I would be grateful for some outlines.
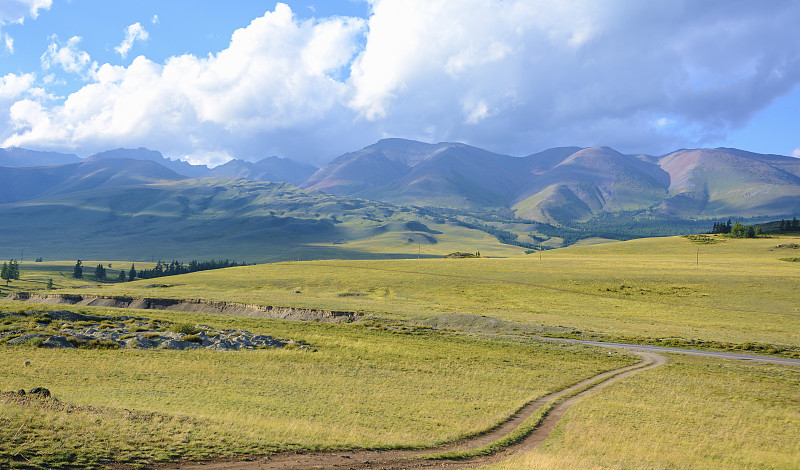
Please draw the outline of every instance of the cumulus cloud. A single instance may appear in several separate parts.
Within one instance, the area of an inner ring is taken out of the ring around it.
[[[47,50],[40,58],[43,70],[47,71],[53,67],[58,67],[69,73],[74,73],[86,78],[91,77],[98,67],[97,63],[92,61],[90,55],[79,48],[79,44],[82,38],[78,36],[74,36],[64,43],[59,42],[57,37],[51,37],[52,41],[48,46]]]
[[[387,134],[418,135],[423,122],[434,139],[467,140],[504,151],[521,153],[552,145],[613,145],[652,152],[707,141],[743,124],[778,97],[787,94],[800,80],[800,57],[795,46],[800,40],[800,31],[793,26],[800,17],[800,5],[788,1],[772,3],[768,10],[746,1],[726,2],[724,6],[688,1],[637,2],[577,0],[572,2],[476,0],[450,2],[443,0],[374,0],[367,45],[353,64],[351,107],[365,119],[376,122]]]
[[[793,157],[800,158],[800,147],[793,149],[792,155]]]
[[[97,66],[77,50],[79,38],[49,49],[42,61],[50,66],[56,64],[70,71],[91,71],[91,82],[69,96],[61,105],[49,107],[32,99],[17,101],[10,109],[12,125],[21,130],[6,138],[4,145],[51,147],[64,146],[94,151],[113,146],[147,146],[161,150],[168,154],[198,161],[228,155],[264,156],[280,152],[275,141],[301,142],[298,133],[313,132],[315,127],[326,127],[325,120],[331,118],[331,110],[344,100],[346,85],[335,78],[345,73],[365,27],[364,20],[352,18],[333,18],[322,20],[297,20],[288,6],[279,3],[275,9],[233,33],[229,47],[219,53],[202,58],[192,55],[174,56],[161,65],[139,55],[128,67],[105,64]],[[326,141],[320,141],[317,148],[324,148]]]
[[[256,157],[277,154],[320,162],[384,136],[463,141],[501,152],[520,155],[556,145],[610,145],[622,151],[656,153],[697,145],[723,137],[800,84],[800,28],[800,2],[776,0],[767,8],[746,0],[734,0],[720,4],[682,0],[633,1],[467,0],[372,0],[369,19],[339,17],[300,20],[283,3],[233,33],[227,49],[204,57],[183,54],[158,64],[140,55],[128,67],[96,64],[78,48],[79,38],[51,45],[41,62],[80,74],[89,82],[58,104],[26,95],[9,105],[9,127],[15,130],[2,144],[93,150],[122,146],[149,146],[173,156],[214,163],[227,156]],[[129,30],[119,52],[123,57],[143,33]]]
[[[114,50],[123,58],[125,58],[136,40],[145,41],[149,38],[149,34],[139,22],[127,26],[125,34],[125,37],[121,43]],[[157,15],[153,17],[154,24],[157,20]]]
[[[22,24],[27,16],[36,19],[40,10],[50,8],[52,0],[3,0],[0,4],[0,37],[7,53],[13,54],[14,50],[14,41],[12,37],[2,31],[4,25],[14,23]]]

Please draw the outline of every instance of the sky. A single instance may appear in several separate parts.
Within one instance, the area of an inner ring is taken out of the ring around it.
[[[735,0],[312,0],[290,1],[138,0],[130,3],[101,0],[0,0],[0,146],[75,153],[83,157],[109,149],[147,147],[170,157],[213,166],[234,158],[254,161],[274,154],[317,165],[390,136],[431,142],[458,141],[503,154],[523,156],[556,146],[608,146],[622,152],[661,155],[680,148],[725,147],[800,157],[800,2]]]

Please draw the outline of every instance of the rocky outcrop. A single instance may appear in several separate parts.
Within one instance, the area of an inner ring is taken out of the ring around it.
[[[350,322],[363,318],[364,313],[302,308],[267,306],[263,305],[193,299],[138,298],[122,296],[100,296],[76,294],[43,294],[27,292],[10,293],[7,299],[45,304],[63,304],[110,307],[137,309],[151,309],[206,313],[211,313],[307,321],[344,322]]]
[[[48,312],[28,311],[4,315],[6,322],[5,331],[0,332],[0,343],[16,346],[23,345],[46,348],[140,349],[166,349],[177,350],[194,349],[233,350],[293,347],[301,349],[311,349],[308,345],[298,341],[282,339],[238,329],[216,330],[204,325],[175,324],[170,322],[156,321],[146,318],[126,316],[114,316],[70,315],[71,312],[61,310]],[[74,317],[80,320],[65,320]]]

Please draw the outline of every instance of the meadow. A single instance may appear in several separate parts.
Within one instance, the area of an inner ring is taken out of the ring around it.
[[[800,264],[783,260],[797,256],[800,237],[786,236],[746,240],[712,236],[645,239],[565,248],[514,258],[295,261],[234,268],[124,283],[69,279],[73,262],[23,264],[22,279],[11,284],[15,291],[59,276],[59,293],[202,299],[364,312],[373,319],[351,325],[163,311],[24,304],[0,300],[0,311],[65,308],[94,314],[130,315],[223,328],[237,328],[305,342],[313,349],[214,351],[51,350],[1,344],[0,391],[47,386],[62,404],[33,406],[5,396],[0,411],[0,465],[43,467],[101,465],[113,460],[136,463],[183,458],[260,454],[287,449],[397,448],[430,446],[486,430],[529,401],[604,371],[636,362],[632,356],[594,348],[544,343],[533,336],[547,335],[712,348],[735,348],[794,357],[800,349],[800,292]],[[541,448],[494,468],[796,468],[800,425],[797,408],[800,373],[796,367],[748,364],[674,356],[670,363],[622,380],[576,404]]]
[[[800,353],[800,292],[788,287],[800,283],[800,264],[782,261],[799,250],[777,246],[800,243],[798,236],[751,239],[712,238],[716,243],[698,243],[685,237],[654,238],[551,250],[518,258],[502,258],[356,261],[338,260],[276,263],[192,274],[160,280],[171,287],[152,288],[152,279],[76,290],[83,294],[178,298],[199,298],[283,306],[309,307],[362,312],[384,318],[421,322],[443,314],[464,314],[482,315],[527,325],[561,327],[574,337],[696,347],[711,346],[780,351],[791,355]]]
[[[335,325],[152,311],[82,308],[90,314],[139,314],[154,319],[202,324],[221,329],[236,328],[307,342],[314,350],[292,349],[229,351],[53,350],[22,346],[3,346],[0,367],[0,391],[46,387],[64,406],[25,404],[7,396],[0,399],[0,466],[25,467],[91,466],[116,461],[135,463],[179,458],[193,459],[297,449],[415,447],[449,441],[487,429],[529,401],[606,370],[636,362],[634,357],[583,347],[469,338],[443,333],[399,334],[362,325]]]
[[[673,357],[671,364],[646,371],[619,382],[571,408],[547,441],[534,451],[498,464],[482,467],[486,470],[515,469],[569,469],[586,470],[602,468],[737,469],[795,469],[800,467],[800,410],[796,405],[800,400],[800,368],[766,365],[756,365],[689,357]]]

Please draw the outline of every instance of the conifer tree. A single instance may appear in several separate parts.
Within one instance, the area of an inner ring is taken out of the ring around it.
[[[102,264],[98,264],[95,270],[95,278],[98,280],[105,280],[106,278],[106,271]]]
[[[77,260],[73,270],[73,277],[77,279],[81,279],[83,275],[83,271],[82,262],[81,260]]]
[[[128,280],[132,281],[136,278],[137,272],[135,268],[135,265],[132,263],[130,270],[128,274]]]

